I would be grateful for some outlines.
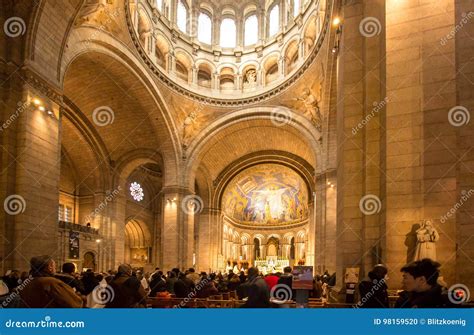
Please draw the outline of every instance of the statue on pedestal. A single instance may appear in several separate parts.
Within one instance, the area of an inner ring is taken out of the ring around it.
[[[431,220],[422,220],[420,228],[416,230],[417,242],[414,259],[415,261],[427,258],[434,260],[436,260],[436,248],[435,244],[439,239],[439,235],[436,229],[434,228]]]

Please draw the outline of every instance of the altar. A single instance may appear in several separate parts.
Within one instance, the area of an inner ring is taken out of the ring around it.
[[[290,262],[289,259],[285,259],[277,256],[268,256],[264,259],[258,259],[254,261],[254,266],[258,268],[259,272],[263,273],[265,275],[268,273],[276,273],[278,272],[283,273],[283,269],[288,266],[289,266]]]

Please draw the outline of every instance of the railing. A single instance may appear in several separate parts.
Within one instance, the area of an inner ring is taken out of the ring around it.
[[[74,223],[63,221],[58,221],[58,225],[60,229],[64,229],[69,230],[96,235],[100,234],[99,233],[99,230],[94,228]]]

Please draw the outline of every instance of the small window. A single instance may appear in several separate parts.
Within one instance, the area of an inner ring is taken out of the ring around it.
[[[177,25],[180,30],[185,33],[188,33],[187,27],[188,15],[188,11],[186,7],[182,1],[178,1],[177,12]]]
[[[247,18],[245,22],[245,39],[244,37],[245,45],[247,46],[255,44],[258,42],[258,31],[259,29],[258,24],[258,20],[256,15],[252,15]]]
[[[236,27],[235,22],[233,19],[227,18],[222,21],[221,26],[221,28],[220,45],[225,48],[235,48],[236,44]]]
[[[293,12],[294,17],[298,16],[300,12],[300,0],[294,0],[293,4],[293,8],[294,14]]]
[[[67,222],[73,222],[72,219],[72,208],[67,206],[65,206],[64,209],[64,221]]]
[[[155,4],[156,4],[157,9],[160,11],[162,11],[163,7],[163,0],[156,0]]]
[[[64,205],[59,205],[58,214],[58,220],[61,221],[65,221],[64,218]]]
[[[271,37],[275,35],[279,32],[280,28],[280,13],[279,6],[275,5],[270,12],[269,19],[270,22],[269,27],[269,37]]]
[[[204,13],[200,13],[199,17],[198,28],[198,40],[204,43],[211,44],[212,42],[212,23],[211,19],[208,15]]]

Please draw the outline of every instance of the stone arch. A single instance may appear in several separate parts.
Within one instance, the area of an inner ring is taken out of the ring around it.
[[[94,53],[107,56],[117,62],[127,70],[129,75],[134,77],[134,83],[130,86],[135,87],[142,85],[145,89],[147,102],[150,107],[157,110],[156,119],[152,119],[150,124],[155,130],[154,132],[158,138],[160,151],[163,152],[165,159],[164,165],[166,166],[165,171],[177,171],[181,148],[180,141],[177,134],[175,121],[170,115],[165,101],[153,79],[143,68],[139,60],[134,57],[123,45],[109,35],[92,28],[82,27],[77,29],[76,33],[71,36],[71,46],[64,55],[62,62],[60,81],[62,86],[64,85],[65,74],[75,60],[82,56]],[[174,173],[164,177],[165,182],[174,185],[177,183],[177,177]],[[91,40],[89,36],[96,36],[96,39]],[[101,40],[100,44],[95,40]]]

